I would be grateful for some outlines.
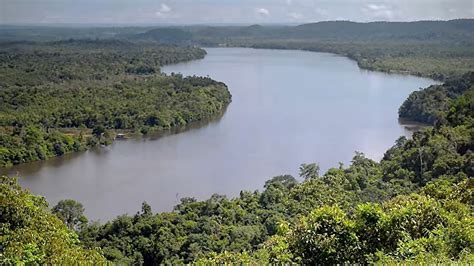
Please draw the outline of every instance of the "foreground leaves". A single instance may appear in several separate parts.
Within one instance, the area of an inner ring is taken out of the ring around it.
[[[34,196],[19,186],[14,178],[4,177],[0,177],[0,264],[4,265],[31,264],[102,264],[106,262],[105,258],[101,254],[98,250],[90,249],[83,249],[76,233],[68,229],[67,226],[47,209],[48,205],[43,197]]]

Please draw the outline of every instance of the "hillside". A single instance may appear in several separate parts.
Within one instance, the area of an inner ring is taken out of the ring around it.
[[[403,40],[434,41],[455,43],[458,42],[472,43],[474,36],[474,20],[470,19],[459,19],[461,20],[441,21],[394,22],[374,22],[362,23],[346,21],[331,21],[306,24],[295,26],[265,26],[255,25],[244,27],[207,27],[203,29],[195,28],[188,29],[194,33],[196,39],[205,38],[246,38],[250,37],[258,39],[274,38],[281,39],[307,39],[349,41],[365,41],[372,40],[376,41],[391,40]]]
[[[474,90],[474,72],[470,72],[465,74],[462,78],[453,78],[440,85],[433,85],[428,88],[411,93],[408,98],[404,101],[399,110],[399,117],[403,119],[429,124],[433,124],[439,121],[443,121],[447,118],[443,117],[443,116],[448,110],[452,101],[456,99],[469,90]]]

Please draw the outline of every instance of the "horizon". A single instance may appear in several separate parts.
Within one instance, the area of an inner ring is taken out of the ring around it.
[[[413,0],[409,1],[405,0],[364,0],[360,1],[350,0],[259,0],[255,1],[247,0],[204,0],[200,1],[186,0],[139,0],[135,1],[119,0],[83,0],[79,3],[71,0],[58,1],[54,0],[0,0],[0,25],[132,25],[146,25],[250,25],[254,24],[267,25],[291,25],[330,21],[374,22],[383,21],[389,22],[442,21],[460,18],[474,19],[474,3],[470,0]]]
[[[206,23],[185,24],[175,23],[113,23],[115,24],[107,23],[14,23],[4,24],[0,23],[0,27],[49,27],[66,28],[70,27],[77,28],[98,28],[119,27],[123,28],[132,27],[197,27],[201,26],[216,27],[231,27],[233,26],[238,27],[261,26],[295,26],[311,24],[334,22],[346,22],[359,24],[382,23],[406,23],[429,22],[444,22],[464,20],[474,20],[474,18],[464,18],[459,18],[448,19],[426,20],[395,21],[378,20],[368,21],[340,20],[332,20],[310,21],[299,23]]]

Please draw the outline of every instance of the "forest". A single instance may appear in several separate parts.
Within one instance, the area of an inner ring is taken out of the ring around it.
[[[180,127],[192,122],[206,119],[222,112],[231,100],[231,96],[225,84],[203,77],[184,77],[178,74],[165,75],[160,73],[161,65],[202,58],[206,54],[203,49],[191,47],[157,46],[156,44],[144,44],[107,40],[68,40],[48,43],[17,42],[0,44],[0,166],[6,166],[59,156],[69,152],[80,151],[99,144],[107,144],[112,141],[116,132],[137,133],[145,134],[152,130]]]
[[[470,72],[459,78],[449,78],[444,84],[438,85],[433,85],[423,90],[412,92],[399,108],[399,116],[400,118],[427,124],[432,124],[445,119],[443,116],[450,107],[450,103],[461,95],[466,91],[474,89],[474,72]]]
[[[100,262],[105,259],[120,264],[175,264],[190,263],[200,265],[233,263],[257,265],[271,263],[325,264],[350,263],[473,263],[474,229],[472,210],[474,202],[474,167],[474,91],[469,89],[450,102],[442,117],[434,126],[414,134],[412,139],[400,137],[379,163],[367,158],[361,153],[356,153],[350,165],[339,165],[320,175],[318,164],[301,164],[300,175],[305,180],[299,184],[293,176],[285,175],[275,177],[267,181],[263,191],[242,191],[238,198],[228,199],[222,195],[214,195],[204,202],[184,197],[171,213],[153,213],[151,206],[144,202],[141,210],[132,216],[122,215],[104,224],[89,223],[83,215],[84,209],[81,204],[70,200],[61,201],[50,211],[41,197],[33,196],[18,186],[13,178],[2,178],[2,215],[2,263],[33,262],[40,263],[71,260],[89,262]],[[51,244],[37,245],[37,239],[53,239]],[[34,223],[38,219],[45,219],[51,223]],[[55,241],[67,241],[59,249]],[[68,238],[59,237],[68,231]]]

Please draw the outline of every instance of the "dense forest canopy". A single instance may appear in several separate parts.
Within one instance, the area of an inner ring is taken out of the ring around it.
[[[79,240],[76,232],[69,230],[65,224],[48,210],[48,205],[46,201],[43,197],[33,195],[23,189],[17,184],[15,179],[7,177],[0,177],[0,257],[0,264],[5,265],[46,264],[74,264],[80,262],[84,264],[102,264],[106,262],[105,258],[101,254],[101,250],[91,249],[84,249]]]
[[[438,121],[446,119],[443,116],[450,106],[451,102],[461,96],[466,91],[474,89],[474,72],[470,72],[465,74],[462,78],[452,78],[448,80],[443,84],[439,85],[433,85],[428,88],[411,93],[408,98],[404,101],[399,110],[399,114],[400,118],[406,119],[423,123],[432,124]]]
[[[128,41],[112,40],[79,40],[71,39],[54,42],[12,42],[0,43],[0,89],[15,86],[36,86],[48,83],[58,83],[78,80],[83,82],[108,80],[112,82],[118,79],[133,76],[160,74],[160,66],[185,61],[203,58],[206,53],[204,49],[193,47],[160,46],[153,43],[133,43]]]
[[[0,49],[0,166],[5,166],[43,159],[74,151],[79,151],[100,143],[108,144],[117,130],[146,133],[151,129],[162,129],[183,126],[191,122],[202,120],[222,112],[232,97],[224,84],[204,77],[183,77],[179,75],[165,75],[160,73],[160,66],[205,57],[204,49],[192,47],[158,46],[154,43],[136,43],[114,40],[67,40],[47,43],[25,42],[1,43]]]

